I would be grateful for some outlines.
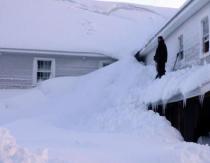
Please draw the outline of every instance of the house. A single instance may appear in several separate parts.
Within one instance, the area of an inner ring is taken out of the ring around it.
[[[0,16],[0,88],[29,88],[35,86],[42,81],[50,78],[68,76],[80,76],[91,72],[116,61],[112,56],[111,52],[103,49],[102,50],[103,41],[97,32],[98,26],[93,25],[92,21],[96,19],[101,20],[103,15],[92,12],[82,9],[72,2],[68,2],[49,0],[44,1],[42,0],[22,0],[14,2],[5,0],[1,0],[0,4],[1,7]]]
[[[0,88],[29,88],[37,85],[41,81],[56,77],[71,76],[77,76],[86,74],[112,63],[117,60],[110,57],[105,56],[104,54],[93,52],[71,51],[61,51],[49,50],[27,49],[4,48],[0,48]]]
[[[157,36],[162,35],[165,39],[167,45],[168,51],[168,58],[167,69],[169,70],[173,69],[176,60],[177,54],[180,54],[177,62],[174,69],[178,69],[187,67],[198,64],[202,64],[210,62],[209,41],[209,32],[210,10],[210,0],[189,0],[176,14],[171,20],[169,20],[167,24],[161,28],[159,32],[153,37],[150,40],[141,51],[141,55],[146,56],[146,64],[153,64],[153,56],[155,55],[155,51],[157,46]]]
[[[16,1],[0,0],[0,15],[0,88],[9,88],[20,87],[25,88],[37,85],[40,81],[55,77],[66,76],[76,76],[88,73],[113,62],[118,59],[133,53],[144,41],[149,35],[140,32],[145,29],[145,25],[149,26],[155,22],[156,24],[155,29],[157,29],[177,10],[166,8],[155,7],[140,5],[133,5],[125,3],[87,1],[74,1],[68,0],[64,1],[50,0],[20,0]],[[153,32],[153,28],[147,32],[149,33]]]
[[[140,53],[145,59],[146,64],[154,64],[153,58],[155,54],[157,45],[157,37],[161,35],[165,38],[165,40],[168,50],[168,56],[167,71],[169,71],[191,67],[195,65],[202,65],[210,62],[209,36],[210,8],[210,0],[188,0],[185,4],[159,31],[155,36],[151,38],[147,44],[141,49]],[[148,109],[151,109],[166,117],[171,123],[175,127],[180,131],[186,141],[191,141],[196,142],[200,136],[210,136],[210,128],[209,124],[210,114],[209,108],[210,104],[210,84],[206,82],[206,84],[199,87],[188,93],[188,95],[185,100],[182,95],[178,94],[173,97],[165,104],[160,101],[154,104],[154,103],[148,104]],[[208,90],[206,90],[204,96],[202,90],[205,86]],[[152,106],[156,105],[156,107]]]

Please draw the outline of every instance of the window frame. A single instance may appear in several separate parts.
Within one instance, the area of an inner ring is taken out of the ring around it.
[[[55,59],[53,58],[34,58],[33,65],[33,85],[35,86],[40,83],[39,82],[37,79],[37,73],[40,72],[44,72],[48,73],[49,72],[51,73],[49,79],[54,78],[55,76]],[[38,71],[38,61],[51,61],[51,69],[49,70],[44,70],[44,69],[40,71],[39,69]]]
[[[210,30],[209,17],[208,16],[204,17],[201,21],[201,57],[205,57],[210,55],[210,46],[209,48],[210,44]],[[207,21],[208,28],[208,32],[206,35],[204,32],[205,27],[204,26],[205,23],[203,22],[206,22]],[[205,52],[204,47],[205,47],[205,43],[208,42],[208,51]],[[205,40],[205,37],[207,37],[209,38]]]
[[[178,53],[180,53],[181,53],[181,57],[177,58],[180,60],[178,61],[183,61],[185,57],[184,52],[184,35],[182,34],[178,36],[178,47],[179,45],[178,49]],[[180,55],[180,54],[179,54],[179,55]]]

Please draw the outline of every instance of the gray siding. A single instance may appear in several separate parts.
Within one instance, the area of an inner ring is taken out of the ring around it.
[[[5,88],[24,87],[28,87],[32,85],[32,74],[33,68],[32,70],[33,63],[33,58],[31,57],[14,55],[4,54],[0,55],[0,88]]]
[[[57,77],[68,76],[77,76],[86,74],[91,72],[99,68],[100,62],[103,61],[114,62],[115,60],[111,58],[105,57],[92,57],[72,56],[68,56],[40,54],[31,54],[3,52],[0,56],[0,88],[28,88],[33,86],[33,64],[34,58],[50,58],[55,59],[55,76]]]
[[[56,77],[67,76],[77,76],[86,74],[91,72],[99,68],[99,65],[100,61],[104,61],[108,60],[108,61],[112,62],[112,59],[105,58],[93,57],[69,57],[65,56],[63,57],[55,57],[56,65]]]

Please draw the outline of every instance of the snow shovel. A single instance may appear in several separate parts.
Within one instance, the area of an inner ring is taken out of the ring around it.
[[[180,51],[179,54],[178,52],[176,58],[172,71],[175,71],[175,67],[177,63],[179,55],[180,55]]]

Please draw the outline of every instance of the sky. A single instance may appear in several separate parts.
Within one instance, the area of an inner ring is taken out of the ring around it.
[[[187,0],[101,0],[104,1],[109,1],[124,2],[135,3],[140,4],[151,5],[156,6],[167,7],[178,8],[182,6]]]

